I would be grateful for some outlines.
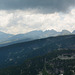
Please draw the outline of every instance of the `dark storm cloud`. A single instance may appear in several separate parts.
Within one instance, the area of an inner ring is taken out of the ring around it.
[[[27,10],[28,8],[33,9],[41,9],[38,11],[49,12],[63,12],[61,11],[65,12],[69,7],[74,6],[75,6],[75,0],[0,0],[0,9],[4,10],[2,9],[7,10],[11,10],[9,9],[13,10],[18,9],[23,9]]]

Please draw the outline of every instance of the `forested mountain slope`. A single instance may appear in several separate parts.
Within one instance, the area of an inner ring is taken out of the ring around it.
[[[7,46],[3,47],[0,48],[0,68],[4,67],[8,67],[9,66],[22,64],[26,59],[35,57],[36,56],[41,56],[46,54],[53,50],[61,50],[65,49],[65,50],[69,49],[74,50],[75,48],[75,35],[65,35],[65,36],[51,37],[43,39],[35,40],[33,41],[20,43]]]
[[[52,51],[49,53],[43,56],[32,58],[34,59],[29,59],[25,61],[22,65],[18,66],[14,66],[3,69],[0,69],[0,75],[61,75],[59,74],[68,75],[74,75],[75,73],[75,50],[56,50]]]

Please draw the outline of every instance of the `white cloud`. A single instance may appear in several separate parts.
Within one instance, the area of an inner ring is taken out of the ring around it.
[[[31,11],[30,10],[26,11],[22,10],[18,10],[10,11],[12,10],[8,11],[0,11],[0,31],[7,32],[8,33],[17,34],[24,33],[34,30],[44,30],[42,31],[47,30],[54,29],[58,31],[60,31],[64,29],[66,29],[70,31],[71,31],[75,30],[75,20],[74,22],[75,18],[75,9],[72,9],[71,12],[67,13],[68,14],[59,13],[55,13],[45,14],[39,13],[35,13],[35,10]]]
[[[7,26],[10,21],[10,20],[13,16],[13,14],[11,13],[9,14],[5,11],[0,11],[0,27],[7,27]]]

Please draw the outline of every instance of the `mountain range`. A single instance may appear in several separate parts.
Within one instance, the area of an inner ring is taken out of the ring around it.
[[[54,30],[45,30],[47,31],[42,32],[44,31],[34,31],[24,34],[20,34],[16,35],[8,34],[1,32],[0,33],[1,38],[0,57],[0,75],[63,75],[61,74],[66,75],[74,75],[75,67],[74,68],[75,64],[75,31],[72,32],[72,33],[66,30],[62,30],[62,32],[58,32]]]
[[[66,35],[68,35],[75,34],[75,31],[72,32],[72,33],[67,30],[63,30],[60,32],[58,32],[52,29],[53,30],[40,31],[42,30],[37,31],[37,30],[29,32],[25,34],[18,34],[16,35],[8,34],[1,32],[0,33],[0,47],[5,46],[16,43],[24,42],[33,40],[38,39],[45,38],[53,36]]]

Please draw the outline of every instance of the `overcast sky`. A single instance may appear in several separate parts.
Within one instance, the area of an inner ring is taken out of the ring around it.
[[[25,33],[35,30],[44,30],[42,31],[54,29],[58,31],[61,31],[65,29],[71,31],[71,33],[74,29],[75,31],[75,0],[0,0],[0,31],[6,32],[7,33],[16,34]]]

